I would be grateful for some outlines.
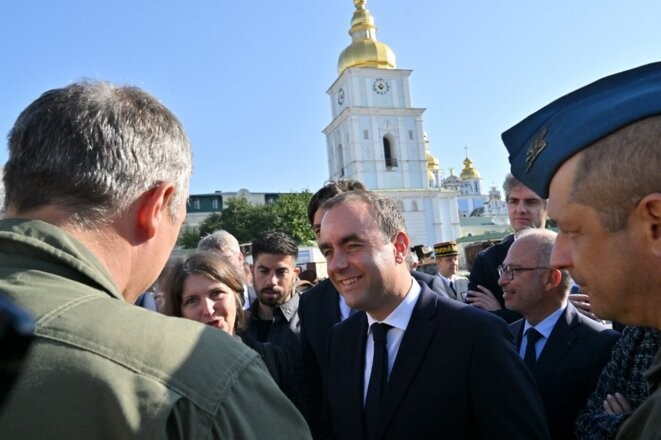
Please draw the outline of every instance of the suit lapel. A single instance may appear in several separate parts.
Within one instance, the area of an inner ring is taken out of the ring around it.
[[[514,340],[516,346],[517,352],[519,354],[523,336],[523,331],[525,320],[521,319],[516,321],[509,326],[511,332]]]
[[[383,434],[408,389],[418,370],[436,330],[436,323],[432,320],[436,313],[436,303],[438,296],[422,283],[422,289],[401,343],[388,383],[383,400],[380,416],[379,437]]]
[[[534,374],[539,383],[544,383],[544,377],[553,372],[558,363],[562,361],[574,343],[576,336],[573,332],[573,328],[579,325],[580,321],[576,311],[572,305],[568,303],[565,309],[555,325],[543,350],[539,357],[538,361],[534,370]]]
[[[431,288],[436,292],[445,297],[449,299],[453,298],[453,295],[451,295],[451,291],[448,284],[439,276],[435,274],[432,284]]]
[[[347,342],[347,351],[350,357],[347,366],[358,365],[358,368],[350,367],[349,384],[348,394],[349,400],[347,403],[349,407],[349,413],[359,415],[359,422],[355,428],[360,432],[360,438],[364,438],[366,434],[364,430],[365,426],[364,413],[364,384],[365,352],[368,326],[365,312],[358,312],[350,318],[356,321],[355,327],[349,334],[357,336],[350,338]]]

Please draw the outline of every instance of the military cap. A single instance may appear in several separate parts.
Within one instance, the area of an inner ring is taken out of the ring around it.
[[[599,140],[632,123],[651,116],[661,114],[661,62],[643,66],[606,77],[568,94],[560,98],[526,118],[502,134],[503,142],[508,150],[512,174],[520,181],[542,198],[547,198],[550,182],[559,167],[575,154]]]
[[[417,256],[418,260],[422,261],[426,258],[430,258],[432,255],[434,251],[429,247],[421,244],[415,246],[411,248],[411,251],[415,252],[416,256]]]
[[[434,245],[435,255],[437,259],[442,257],[451,256],[458,256],[458,249],[457,245],[455,241],[451,241],[449,242],[438,243]]]

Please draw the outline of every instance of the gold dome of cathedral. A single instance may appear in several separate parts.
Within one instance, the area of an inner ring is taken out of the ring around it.
[[[367,67],[393,69],[396,68],[396,60],[394,52],[385,44],[376,40],[376,27],[372,16],[365,6],[367,0],[354,0],[354,4],[356,8],[354,12],[349,33],[352,38],[352,42],[341,54],[338,61],[338,73],[340,74],[349,67]]]
[[[464,164],[464,168],[461,173],[460,176],[462,180],[477,179],[481,178],[479,171],[473,167],[471,160],[467,156],[463,162]]]

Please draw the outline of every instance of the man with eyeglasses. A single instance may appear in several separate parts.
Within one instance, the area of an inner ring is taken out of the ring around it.
[[[535,377],[543,402],[551,437],[558,439],[572,439],[575,421],[589,396],[595,388],[601,371],[609,359],[613,347],[620,334],[580,314],[568,300],[571,280],[566,270],[550,269],[550,259],[556,236],[555,232],[542,229],[529,229],[521,232],[510,248],[503,264],[498,267],[499,283],[503,289],[506,308],[522,313],[523,318],[510,325],[521,357]]]
[[[497,268],[503,261],[518,232],[528,228],[545,228],[547,216],[546,209],[546,200],[540,197],[509,173],[502,184],[507,203],[509,220],[514,233],[508,236],[500,243],[480,252],[477,256],[471,269],[466,302],[475,307],[492,312],[510,323],[521,318],[521,314],[505,309],[502,290],[498,283],[498,275]]]

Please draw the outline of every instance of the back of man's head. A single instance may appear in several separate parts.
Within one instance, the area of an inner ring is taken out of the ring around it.
[[[233,254],[241,252],[238,240],[231,234],[225,230],[217,230],[212,233],[207,235],[200,240],[196,249],[203,251],[210,251],[217,252],[224,255],[229,254]]]
[[[238,240],[231,234],[225,230],[217,230],[203,237],[198,244],[197,249],[201,251],[208,251],[216,253],[225,257],[240,271],[243,273],[244,269],[244,260]]]
[[[192,166],[190,144],[180,123],[172,113],[154,98],[138,88],[114,85],[102,82],[82,82],[45,92],[21,113],[9,134],[9,159],[4,168],[5,204],[8,213],[17,216],[48,206],[56,207],[64,213],[64,221],[72,226],[85,229],[97,227],[127,209],[145,192],[164,182],[174,182],[176,190],[169,204],[171,218],[176,218],[182,201],[187,195],[187,188]]]

